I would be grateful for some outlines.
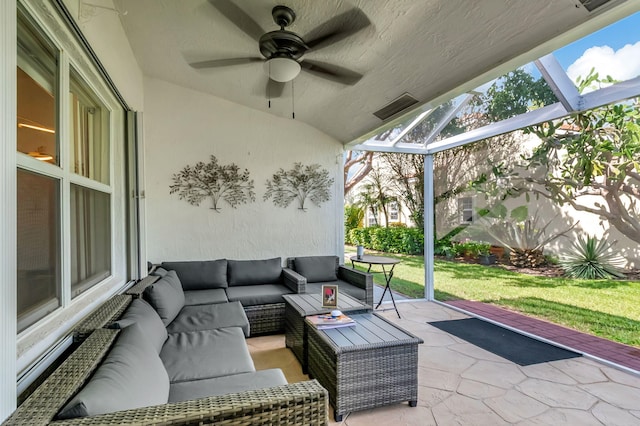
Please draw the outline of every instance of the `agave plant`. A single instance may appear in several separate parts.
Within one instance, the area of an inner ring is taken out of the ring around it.
[[[543,249],[545,245],[558,238],[565,235],[579,223],[577,221],[562,231],[548,231],[558,214],[544,224],[540,224],[540,220],[537,210],[531,218],[525,205],[513,210],[509,216],[504,205],[496,212],[487,210],[480,213],[485,231],[496,241],[510,250],[510,263],[518,267],[537,268],[545,263]]]
[[[599,240],[593,236],[587,236],[586,238],[578,237],[578,240],[572,244],[573,251],[563,256],[560,260],[560,265],[564,270],[566,276],[574,278],[589,279],[600,279],[619,278],[623,277],[622,271],[625,261],[619,254],[610,250],[616,241],[610,243],[604,239]]]

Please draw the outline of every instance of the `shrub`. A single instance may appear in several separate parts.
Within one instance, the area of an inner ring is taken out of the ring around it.
[[[573,251],[563,256],[559,262],[564,271],[566,276],[574,278],[589,279],[597,279],[620,278],[624,276],[621,272],[625,261],[619,254],[610,250],[615,243],[610,243],[604,239],[599,241],[594,237],[588,236],[585,238],[579,236],[577,241],[572,243]]]
[[[462,255],[475,258],[482,254],[488,254],[491,246],[489,243],[477,241],[470,240],[466,240],[456,244],[456,254],[462,254]]]
[[[360,226],[364,217],[364,213],[363,209],[355,205],[347,205],[344,210],[345,218],[345,242],[348,244],[355,244],[351,239],[351,235],[350,231]]]
[[[349,238],[353,244],[360,245],[373,250],[391,253],[416,254],[422,254],[424,247],[424,237],[421,231],[417,228],[397,227],[370,227],[368,228],[356,228],[349,231]]]

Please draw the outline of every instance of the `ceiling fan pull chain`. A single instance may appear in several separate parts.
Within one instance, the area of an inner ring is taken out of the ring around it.
[[[292,119],[295,119],[295,114],[294,93],[294,80],[291,81],[292,89]]]
[[[271,85],[269,84],[267,84],[267,89],[268,105],[268,109],[272,108],[271,107]],[[268,64],[269,76],[269,81],[271,78],[271,65],[270,63],[266,63]]]

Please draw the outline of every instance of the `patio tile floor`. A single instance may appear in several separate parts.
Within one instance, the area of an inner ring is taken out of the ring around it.
[[[640,425],[640,376],[621,370],[587,357],[583,357],[525,366],[519,366],[431,326],[426,322],[465,318],[469,317],[461,312],[437,303],[422,301],[403,301],[397,305],[403,318],[399,320],[392,310],[381,313],[388,319],[424,339],[425,343],[419,346],[419,405],[413,409],[406,404],[397,404],[349,414],[342,423],[349,426],[368,425],[498,425],[507,424],[530,425]],[[291,351],[285,347],[283,335],[249,338],[247,342],[257,369],[281,368],[290,382],[307,380]],[[331,425],[339,425],[330,418]]]

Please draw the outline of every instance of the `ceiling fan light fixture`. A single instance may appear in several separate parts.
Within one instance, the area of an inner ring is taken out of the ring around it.
[[[287,82],[292,80],[300,74],[301,67],[299,63],[292,59],[284,57],[277,57],[267,60],[264,64],[265,70],[270,79],[279,82]]]

